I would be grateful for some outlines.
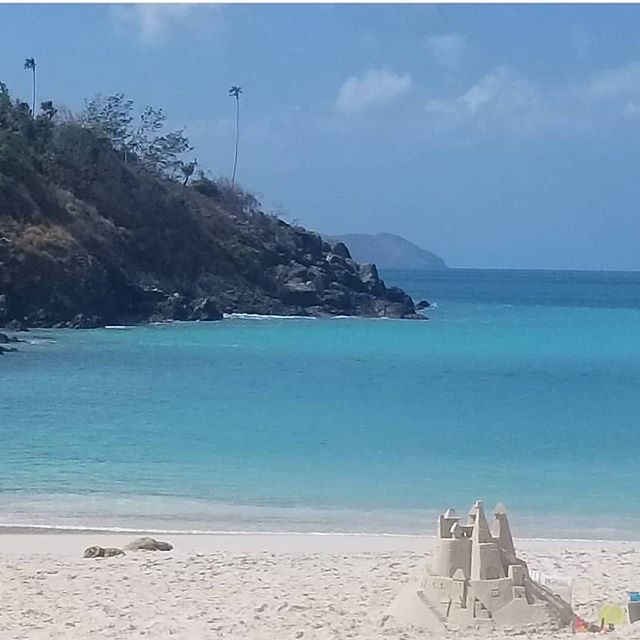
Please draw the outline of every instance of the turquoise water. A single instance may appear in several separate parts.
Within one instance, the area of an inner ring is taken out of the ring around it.
[[[0,524],[75,527],[114,527],[171,530],[253,530],[414,532],[433,529],[433,514],[451,505],[465,510],[475,498],[505,502],[512,512],[517,534],[638,539],[640,519],[637,460],[640,449],[640,274],[452,270],[438,273],[388,272],[384,278],[436,303],[428,322],[350,319],[229,319],[219,323],[192,323],[90,331],[34,330],[19,354],[5,355],[0,363]]]

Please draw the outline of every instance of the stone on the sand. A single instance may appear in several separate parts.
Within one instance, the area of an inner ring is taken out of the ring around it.
[[[125,553],[121,548],[109,547],[91,546],[84,550],[83,558],[111,557],[125,555]]]
[[[170,543],[156,540],[150,537],[141,537],[125,545],[125,548],[129,550],[138,550],[161,551],[170,551],[174,548]]]

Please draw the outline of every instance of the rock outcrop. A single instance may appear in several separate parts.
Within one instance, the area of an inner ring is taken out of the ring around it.
[[[19,329],[48,326],[84,328],[162,320],[218,321],[226,313],[317,316],[345,315],[374,317],[419,318],[411,298],[399,289],[386,287],[375,266],[354,262],[345,243],[326,241],[318,234],[264,213],[256,199],[236,188],[203,178],[186,187],[174,181],[153,176],[127,163],[112,150],[97,145],[92,154],[53,152],[46,165],[0,166],[0,325]]]
[[[107,98],[90,118],[58,120],[54,107],[32,114],[28,105],[12,98],[5,83],[0,82],[0,326],[21,330],[35,325],[84,328],[162,320],[216,321],[231,312],[260,314],[418,317],[410,296],[387,288],[373,268],[357,264],[344,243],[325,241],[321,236],[265,212],[256,198],[227,180],[211,180],[200,170],[196,177],[180,157],[189,144],[180,131],[144,138],[154,149],[128,144],[141,133],[127,124],[133,105],[119,94]],[[163,116],[157,111],[160,128]]]

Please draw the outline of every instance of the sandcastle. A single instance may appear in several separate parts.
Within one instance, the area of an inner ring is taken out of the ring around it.
[[[499,626],[507,625],[513,627],[531,625],[556,628],[570,624],[574,618],[570,605],[548,589],[532,580],[525,562],[517,557],[507,515],[503,504],[496,505],[493,532],[488,526],[482,501],[477,501],[471,508],[468,524],[461,524],[460,519],[451,508],[439,516],[437,528],[437,546],[431,567],[426,570],[420,581],[404,588],[392,603],[389,613],[401,624],[410,624],[432,628],[490,625]]]

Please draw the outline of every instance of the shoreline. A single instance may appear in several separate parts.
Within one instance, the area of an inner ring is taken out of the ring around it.
[[[255,532],[242,531],[209,533],[168,533],[147,529],[105,532],[92,530],[77,531],[48,529],[37,532],[30,530],[15,531],[0,526],[0,552],[15,551],[40,547],[42,542],[55,542],[58,549],[73,547],[78,550],[82,543],[112,546],[115,540],[124,545],[130,539],[146,535],[171,541],[176,549],[190,550],[225,551],[244,549],[248,551],[269,550],[279,553],[299,551],[321,553],[345,548],[355,552],[392,551],[430,552],[438,539],[432,535],[404,534],[337,533]],[[577,538],[516,538],[517,547],[558,551],[565,549],[599,550],[605,548],[612,551],[640,550],[640,540],[608,540]],[[50,545],[45,543],[44,548],[50,549]]]
[[[421,520],[422,526],[389,528],[357,528],[343,527],[335,521],[323,529],[321,518],[314,523],[317,527],[299,527],[300,523],[294,519],[288,522],[280,521],[274,527],[265,522],[245,520],[241,522],[222,521],[207,523],[191,523],[190,527],[174,528],[167,522],[164,526],[151,520],[110,525],[79,523],[0,522],[0,540],[10,536],[59,536],[64,537],[77,535],[110,536],[138,536],[143,535],[206,538],[242,537],[249,538],[290,537],[294,538],[383,539],[428,540],[434,539],[432,514],[426,514]],[[559,527],[551,520],[543,527],[545,520],[542,516],[532,528],[531,523],[514,527],[514,538],[529,542],[544,542],[597,544],[640,545],[640,531],[634,525],[634,521],[630,520],[625,528],[592,528],[593,535],[589,535],[585,526]]]
[[[163,320],[148,320],[136,322],[110,323],[93,326],[26,325],[16,328],[12,326],[0,326],[0,333],[9,334],[13,337],[23,336],[32,332],[43,331],[63,331],[130,330],[138,328],[176,326],[211,325],[229,321],[255,320],[259,321],[300,320],[414,320],[429,320],[430,318],[419,311],[412,316],[397,317],[389,315],[385,316],[378,316],[359,314],[348,315],[342,314],[318,314],[312,315],[286,314],[269,314],[238,312],[223,313],[221,319],[211,320],[181,320],[168,318]],[[16,342],[29,343],[29,339],[17,339]],[[430,303],[429,309],[438,307],[437,303]]]

